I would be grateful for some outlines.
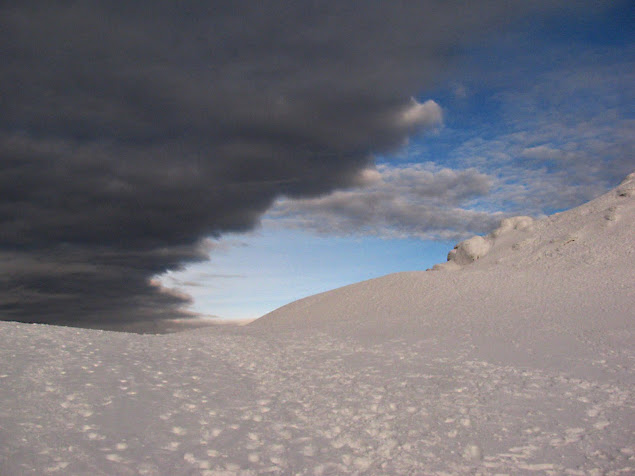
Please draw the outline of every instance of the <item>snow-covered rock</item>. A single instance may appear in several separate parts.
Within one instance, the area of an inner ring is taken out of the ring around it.
[[[458,244],[448,255],[448,261],[453,261],[460,265],[468,264],[486,255],[489,251],[492,245],[492,242],[480,236],[475,236]]]
[[[514,230],[526,231],[530,231],[534,221],[533,218],[526,216],[518,216],[507,218],[502,220],[500,226],[484,237],[478,235],[463,241],[458,244],[449,252],[446,263],[437,264],[431,269],[436,271],[441,270],[453,270],[458,269],[462,266],[467,265],[487,255],[495,244],[497,239],[505,235]]]

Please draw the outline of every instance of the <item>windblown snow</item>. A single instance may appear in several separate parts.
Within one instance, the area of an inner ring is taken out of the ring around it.
[[[292,302],[245,327],[218,327],[167,335],[144,335],[0,322],[0,474],[180,475],[493,474],[603,475],[635,474],[634,350],[635,282],[635,174],[631,174],[618,188],[581,207],[540,220],[521,217],[506,220],[488,236],[467,239],[450,252],[449,261],[429,271],[398,273]]]

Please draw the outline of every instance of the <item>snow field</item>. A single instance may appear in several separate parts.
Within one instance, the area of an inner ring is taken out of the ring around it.
[[[59,328],[52,332],[45,326],[2,323],[2,335],[16,344],[10,357],[24,365],[6,369],[2,379],[2,474],[482,474],[530,472],[542,474],[627,474],[635,468],[632,446],[633,397],[629,387],[608,376],[601,379],[574,379],[560,372],[498,365],[474,359],[474,350],[467,344],[449,349],[443,342],[427,338],[415,344],[398,339],[368,346],[352,340],[302,333],[275,337],[244,330],[200,332],[166,336],[143,336]],[[43,358],[64,346],[57,359]],[[2,361],[9,357],[3,344]]]

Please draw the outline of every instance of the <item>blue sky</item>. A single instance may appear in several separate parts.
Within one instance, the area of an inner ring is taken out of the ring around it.
[[[442,120],[432,120],[426,130],[392,152],[375,156],[375,165],[355,186],[318,197],[298,200],[281,198],[262,218],[260,227],[250,233],[227,235],[209,242],[210,261],[190,266],[183,271],[166,273],[162,278],[163,284],[193,296],[192,311],[228,319],[255,318],[297,298],[393,272],[425,269],[443,260],[457,240],[489,230],[501,217],[518,214],[539,216],[574,207],[616,185],[623,176],[634,169],[634,74],[633,9],[628,5],[593,16],[561,17],[546,24],[531,18],[493,40],[462,50],[435,83],[424,88],[415,99],[419,105],[431,100],[442,110]]]

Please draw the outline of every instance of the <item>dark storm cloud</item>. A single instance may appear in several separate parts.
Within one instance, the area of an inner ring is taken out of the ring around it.
[[[0,318],[94,326],[184,316],[178,309],[186,298],[163,291],[150,283],[151,276],[206,257],[198,243],[207,236],[252,228],[278,195],[310,197],[349,185],[369,162],[370,153],[391,150],[429,123],[417,120],[412,100],[462,47],[524,14],[554,10],[554,2],[509,1],[329,2],[110,2],[3,2],[0,7],[0,261]]]

